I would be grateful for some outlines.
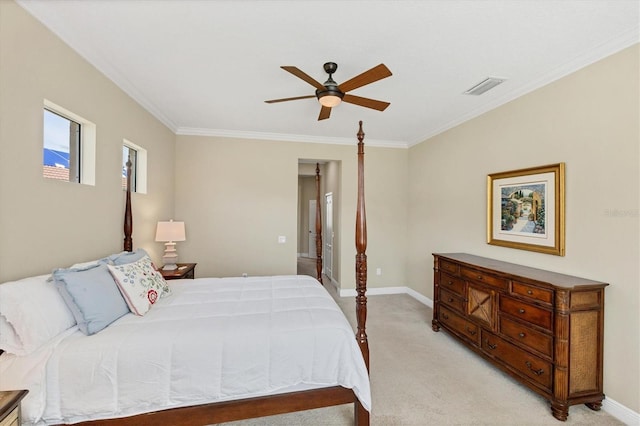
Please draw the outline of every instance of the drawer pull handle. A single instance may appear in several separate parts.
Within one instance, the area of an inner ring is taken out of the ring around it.
[[[530,295],[534,294],[533,293],[533,291],[531,290],[527,290],[527,294]]]
[[[525,309],[520,308],[519,310],[518,308],[518,312],[521,314],[524,314],[525,313]]]
[[[487,346],[492,350],[495,350],[497,348],[497,344],[491,344],[487,338],[486,342]]]
[[[448,320],[449,318],[449,316],[445,313],[442,314],[442,315],[445,320]]]
[[[525,333],[521,332],[520,332],[518,336],[521,338],[524,338],[526,336]]]
[[[543,374],[544,373],[544,369],[540,369],[536,370],[532,367],[532,365],[529,361],[525,361],[525,365],[530,369],[528,370],[532,371],[535,375],[539,376]]]
[[[449,285],[453,285],[453,280],[452,282],[451,280],[446,283]]]
[[[483,278],[483,276],[481,275],[477,275],[477,279],[480,280],[484,279]]]
[[[466,329],[469,334],[473,336],[474,335],[477,333],[476,331],[467,326]]]
[[[451,303],[455,300],[453,298],[449,297],[448,300],[449,303]]]

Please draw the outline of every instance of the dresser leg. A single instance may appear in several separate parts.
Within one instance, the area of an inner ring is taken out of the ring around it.
[[[551,408],[552,414],[555,418],[561,421],[566,421],[568,417],[568,411],[569,407],[567,404],[563,404],[558,402],[552,402],[551,404]]]
[[[600,411],[600,410],[602,406],[602,402],[600,399],[600,401],[585,403],[585,405],[589,408],[594,411]]]
[[[432,322],[432,329],[434,332],[438,332],[440,329],[439,323],[438,321],[434,319]]]

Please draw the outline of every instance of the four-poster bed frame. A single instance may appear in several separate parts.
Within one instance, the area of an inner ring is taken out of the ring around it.
[[[99,420],[82,423],[93,425],[148,425],[167,424],[184,426],[189,425],[197,426],[280,414],[351,403],[354,403],[355,425],[362,426],[369,425],[371,415],[360,403],[353,390],[339,386],[330,387],[222,402],[170,409],[121,418]],[[357,327],[356,338],[368,371],[369,369],[369,349],[366,331],[367,301],[366,295],[367,265],[366,250],[367,242],[364,185],[364,133],[360,120],[358,134],[358,189],[355,233],[356,251],[356,305]],[[124,224],[124,251],[132,251],[133,245],[131,236],[133,229],[130,189],[130,165],[128,161],[126,200]],[[316,165],[316,184],[318,200],[316,216],[317,246],[317,276],[321,283],[322,251],[320,200],[319,165]]]

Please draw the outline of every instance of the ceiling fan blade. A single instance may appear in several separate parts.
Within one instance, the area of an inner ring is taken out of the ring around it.
[[[368,70],[339,85],[339,89],[344,93],[374,82],[390,76],[392,75],[391,71],[383,64],[379,64],[379,65]]]
[[[310,84],[316,88],[321,90],[325,89],[324,85],[323,85],[302,71],[294,66],[281,66],[281,68],[289,72],[299,78]]]
[[[310,95],[306,96],[301,96],[288,98],[276,99],[270,100],[266,100],[265,103],[275,103],[289,101],[295,100],[312,98],[316,98],[316,96],[314,95]]]
[[[322,120],[327,119],[330,117],[331,109],[331,107],[322,106],[320,112],[318,119],[318,121]]]
[[[365,98],[349,94],[345,94],[342,100],[345,102],[365,107],[373,109],[380,111],[384,111],[390,104],[389,102],[380,101],[368,98]]]

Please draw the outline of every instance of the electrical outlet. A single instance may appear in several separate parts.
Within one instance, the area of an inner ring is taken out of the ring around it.
[[[279,244],[283,244],[286,243],[286,236],[278,236],[278,242]]]
[[[376,275],[380,276],[381,274],[382,276],[382,270],[381,268],[377,268],[376,271]]]

